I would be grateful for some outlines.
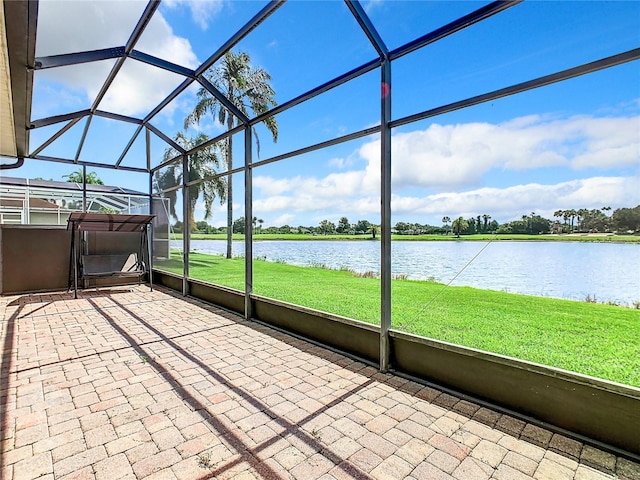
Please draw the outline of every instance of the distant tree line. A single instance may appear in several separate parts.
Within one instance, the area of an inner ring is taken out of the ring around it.
[[[442,217],[442,225],[437,226],[426,224],[403,222],[397,222],[392,229],[392,234],[405,235],[439,234],[444,235],[452,234],[456,236],[487,233],[494,234],[602,233],[613,232],[624,234],[640,232],[640,205],[633,208],[620,208],[613,211],[611,215],[604,213],[612,211],[610,207],[599,209],[557,210],[554,214],[555,219],[547,219],[533,212],[528,215],[523,215],[520,219],[500,224],[488,214],[477,215],[469,218],[459,217],[452,219],[448,216]],[[318,225],[302,225],[294,226],[290,225],[263,227],[264,220],[253,216],[252,222],[255,234],[291,234],[332,235],[336,234],[353,235],[371,235],[375,238],[381,227],[367,220],[361,220],[351,223],[347,217],[341,217],[337,224],[327,219],[320,221]],[[226,233],[226,227],[215,228],[204,221],[197,221],[193,233]],[[240,217],[232,223],[232,233],[245,233],[245,217]],[[183,223],[179,221],[174,225],[175,232],[182,232]]]
[[[607,216],[604,212],[612,211],[611,207],[604,207],[601,209],[581,209],[557,210],[553,215],[559,219],[554,223],[561,225],[561,233],[567,233],[608,232],[612,231],[623,232],[636,232],[640,231],[640,205],[633,208],[621,208],[614,210],[611,216]]]

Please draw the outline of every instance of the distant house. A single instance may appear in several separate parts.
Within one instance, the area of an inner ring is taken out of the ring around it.
[[[36,180],[1,176],[0,181],[0,224],[27,225],[66,225],[69,215],[73,212],[82,212],[84,192],[81,184],[69,182]],[[153,198],[153,209],[151,207],[149,194],[114,186],[86,184],[86,211],[100,213],[146,214],[151,213],[155,215],[153,226],[153,244],[157,257],[169,257],[170,228],[168,199]]]
[[[4,196],[0,198],[0,223],[11,223],[24,224],[28,223],[35,224],[60,224],[63,216],[65,221],[68,216],[68,212],[63,212],[57,204],[47,200],[38,198],[33,198],[26,201],[22,198],[4,198]]]
[[[556,222],[555,220],[551,226],[551,230],[550,228],[552,234],[559,234],[563,233],[563,226],[560,222],[556,220]]]
[[[7,177],[2,176],[0,180],[0,224],[66,225],[70,213],[76,211],[83,211],[83,189],[81,184],[69,182],[49,181]],[[119,187],[87,184],[86,189],[86,210],[94,212],[115,213],[127,213],[136,214],[149,212],[149,198],[148,194]]]

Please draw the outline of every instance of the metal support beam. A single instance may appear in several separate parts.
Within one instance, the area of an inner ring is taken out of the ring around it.
[[[252,248],[253,236],[252,185],[252,128],[248,124],[245,128],[245,211],[245,320],[251,319],[253,315],[251,298],[253,293],[253,259]],[[231,181],[231,174],[228,179]]]
[[[190,226],[189,222],[190,214],[189,196],[188,186],[186,185],[189,174],[188,155],[182,155],[182,166],[183,170],[182,177],[182,190],[183,212],[183,279],[182,290],[183,296],[187,296],[189,293],[188,288],[189,266],[190,233]]]
[[[83,212],[87,212],[87,189],[86,184],[87,186],[86,178],[87,172],[86,165],[82,165],[82,192]]]
[[[128,55],[131,52],[147,26],[155,12],[160,4],[160,0],[150,0],[145,8],[145,9],[128,40],[125,46],[125,50]]]
[[[145,125],[149,121],[182,92],[191,85],[195,77],[199,77],[202,75],[231,48],[261,23],[278,8],[284,3],[284,0],[273,0],[268,4],[223,45],[196,70],[193,77],[187,79],[179,86],[155,108],[150,112],[144,120]]]
[[[81,152],[82,149],[93,117],[92,115],[89,115],[83,131],[74,160],[75,163],[78,163]]]
[[[389,370],[390,347],[389,332],[391,325],[391,198],[392,191],[391,186],[391,130],[390,126],[391,114],[391,62],[387,57],[382,64],[381,75],[381,163],[381,290],[380,359],[380,371],[385,372]]]
[[[448,36],[516,5],[524,0],[498,0],[482,7],[448,24],[391,51],[389,55],[390,60],[394,60]]]
[[[213,96],[230,112],[239,119],[242,124],[248,124],[249,120],[247,116],[241,111],[223,94],[205,77],[202,75],[197,78],[198,82]]]
[[[104,96],[115,79],[116,76],[122,67],[127,57],[126,56],[131,52],[147,26],[160,3],[160,0],[150,0],[145,9],[128,40],[125,46],[125,56],[120,57],[112,68],[108,76],[95,99],[90,110],[93,112],[97,109]]]
[[[99,110],[95,110],[94,115],[97,116],[123,122],[136,124],[140,125],[144,122],[140,119],[110,112]]]
[[[74,299],[78,298],[77,294],[78,276],[78,260],[76,243],[76,239],[77,231],[75,222],[72,222],[71,237],[71,257],[70,261],[73,263],[73,273],[74,281],[73,279],[74,287]]]
[[[146,125],[156,115],[189,86],[194,80],[190,78],[187,78],[177,87],[161,102],[146,116],[143,122]]]
[[[185,149],[150,123],[147,123],[146,125],[148,129],[149,129],[173,148],[182,154],[185,154]]]
[[[154,241],[155,231],[153,227],[153,219],[152,223],[147,225],[148,258],[148,264],[149,280],[151,285],[153,285],[153,267]],[[149,212],[150,215],[155,215],[153,201],[153,175],[149,172],[148,179],[148,190]]]
[[[77,165],[90,167],[101,168],[114,168],[113,165],[104,164],[96,162],[80,161],[76,162],[72,160],[56,157],[41,155],[33,155],[26,158],[66,164]],[[122,171],[127,171],[141,173],[149,173],[146,169],[133,167],[120,166],[118,169]]]
[[[126,57],[120,57],[116,62],[111,71],[105,82],[98,93],[91,107],[91,111],[95,111],[104,97],[109,87],[110,87],[124,63]]]
[[[381,58],[385,58],[388,53],[387,47],[360,3],[358,0],[345,0],[345,2],[358,23],[378,53]]]
[[[66,114],[58,115],[44,118],[31,122],[31,129],[39,128],[75,119],[84,117],[90,114],[92,112],[88,109],[79,111]]]
[[[180,185],[176,185],[170,188],[165,189],[157,191],[156,194],[161,194],[163,195],[174,191],[181,190],[182,188],[182,184],[178,184]],[[187,186],[189,186],[188,183]]]
[[[147,170],[150,174],[150,181],[152,181],[153,175],[151,171],[151,143],[150,130],[147,128],[145,128],[145,138],[146,156],[146,160]],[[152,189],[151,192],[152,194]]]
[[[369,72],[379,67],[381,63],[381,59],[377,58],[376,59],[366,63],[339,76],[297,97],[278,106],[251,120],[251,125],[255,125],[270,117],[278,114],[308,100]]]
[[[34,66],[36,70],[52,68],[92,62],[122,57],[125,55],[125,46],[97,50],[41,57],[36,57]]]
[[[555,83],[636,60],[640,59],[640,47],[626,52],[558,72],[487,93],[408,116],[390,122],[393,128],[472,106],[491,101]]]
[[[150,290],[153,291],[153,262],[152,243],[153,239],[152,234],[152,224],[149,223],[145,226],[146,230],[147,251],[148,255],[148,272],[149,278]],[[150,214],[151,212],[151,203],[150,201]]]
[[[114,168],[118,168],[126,155],[130,149],[140,133],[144,127],[141,125],[139,125],[134,134],[126,146],[121,155],[117,161]]]
[[[244,129],[244,125],[239,125],[228,131],[227,131],[220,135],[200,144],[193,148],[185,152],[185,154],[190,155],[194,154],[200,150],[208,147],[217,143],[226,138],[236,134]],[[179,159],[180,155],[179,155],[170,159],[163,161],[153,168],[152,171],[154,172],[163,168]]]
[[[167,71],[191,78],[194,78],[195,71],[177,64],[164,60],[142,52],[136,50],[132,50],[129,57],[139,61]]]
[[[381,372],[389,371],[390,347],[389,331],[391,326],[391,193],[391,129],[389,125],[391,120],[391,63],[387,47],[359,2],[355,0],[345,0],[351,12],[378,53],[381,63],[381,101],[380,105],[381,117],[380,125],[381,165],[380,175],[381,191],[380,272],[381,289],[380,306],[380,351],[379,368]]]
[[[272,0],[264,7],[251,19],[242,27],[228,40],[196,70],[196,76],[200,76],[204,73],[228,51],[232,49],[237,43],[245,37],[281,6],[285,3],[284,0]]]
[[[47,140],[34,151],[30,155],[37,155],[71,128],[81,120],[81,117],[72,120]]]
[[[260,166],[301,155],[332,146],[341,144],[349,141],[376,134],[380,132],[380,126],[375,126],[369,128],[319,143],[312,145],[286,153],[255,162],[253,165],[255,167]]]
[[[190,155],[195,153],[198,151],[208,147],[217,143],[226,138],[231,137],[237,133],[241,132],[244,128],[244,125],[240,124],[230,130],[227,131],[220,135],[200,144],[193,148],[185,152]]]

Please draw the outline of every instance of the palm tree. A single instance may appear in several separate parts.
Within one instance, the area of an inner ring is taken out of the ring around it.
[[[442,223],[444,224],[445,230],[445,234],[447,233],[447,229],[448,225],[451,221],[450,217],[448,216],[444,216],[442,219]]]
[[[259,116],[277,105],[275,98],[275,92],[270,84],[271,76],[263,69],[251,66],[249,54],[242,52],[235,53],[230,51],[225,54],[220,63],[207,71],[204,76],[237,108],[249,118],[251,111],[254,115]],[[236,119],[221,103],[204,88],[200,88],[197,95],[199,100],[192,113],[187,116],[184,123],[185,128],[200,123],[201,119],[208,113],[221,124],[226,126],[230,130],[235,127]],[[233,195],[231,177],[227,183],[227,258],[232,258]],[[232,146],[232,139],[230,135],[225,139],[223,148],[226,165],[229,170],[233,169]],[[273,136],[273,142],[277,141],[278,133],[277,122],[273,116],[262,120]],[[255,129],[253,131],[259,154],[260,144]]]
[[[588,210],[583,208],[577,210],[576,214],[578,222],[578,230],[580,231],[584,231],[583,225],[585,218],[588,214]]]
[[[570,233],[574,233],[574,221],[577,216],[577,211],[574,209],[568,209],[570,210],[565,210],[564,215],[568,216],[566,217],[570,219],[571,219],[570,228]]]
[[[531,212],[531,216],[529,222],[530,233],[533,234],[533,226],[535,215],[536,215],[535,212]]]
[[[482,216],[483,220],[483,232],[487,233],[486,232],[488,228],[488,221],[492,218],[491,216],[487,214],[483,214]]]
[[[469,225],[467,221],[461,216],[459,217],[453,221],[452,225],[452,229],[453,233],[455,233],[457,238],[459,238],[461,233],[467,229]]]
[[[260,231],[261,231],[264,220],[262,219],[260,219],[255,216],[254,215],[252,222],[253,227],[254,229],[256,228],[256,224],[259,224],[257,228],[259,232]]]
[[[568,220],[570,217],[570,210],[564,210],[562,214],[562,218],[564,219],[564,223],[567,231],[570,233],[571,233],[568,226]]]
[[[227,181],[221,177],[203,180],[218,174],[215,167],[220,168],[220,157],[215,144],[199,150],[188,157],[188,182],[205,180],[201,182],[188,188],[188,199],[190,207],[188,225],[191,230],[195,228],[195,208],[198,198],[202,195],[205,207],[205,219],[211,219],[213,202],[217,196],[222,205],[226,199],[227,187]],[[161,191],[181,184],[183,179],[182,165],[171,164],[163,173],[156,172],[155,180],[157,190]],[[197,146],[209,140],[208,136],[202,133],[189,139],[180,131],[173,139],[186,150],[190,150]],[[173,190],[164,194],[170,201],[169,212],[176,220],[178,219],[175,209],[177,190]],[[174,148],[168,148],[165,152],[163,157],[165,161],[174,158],[180,154]]]
[[[63,175],[62,178],[67,178],[66,182],[72,182],[82,184],[85,179],[87,184],[91,184],[104,185],[103,181],[99,178],[98,174],[94,171],[87,172],[86,179],[83,178],[83,170],[82,168],[67,175]]]
[[[567,227],[566,226],[567,217],[565,217],[565,211],[564,211],[560,209],[554,212],[554,217],[563,218],[565,227]],[[561,231],[564,231],[564,228],[562,228]]]

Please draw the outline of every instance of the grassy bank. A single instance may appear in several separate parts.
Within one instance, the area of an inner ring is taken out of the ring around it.
[[[449,287],[443,290],[443,284],[425,281],[393,280],[392,285],[392,327],[404,331],[611,380],[640,387],[640,311],[623,307],[512,294],[464,287]],[[309,267],[302,267],[256,260],[254,264],[254,292],[261,295],[372,323],[379,324],[380,281],[373,278],[362,278],[350,272]],[[227,260],[220,256],[191,253],[190,274],[193,278],[244,290],[244,261],[241,257]],[[178,273],[182,271],[180,261],[172,260],[156,267]]]
[[[453,235],[434,235],[392,235],[392,240],[405,241],[533,241],[567,241],[590,242],[623,243],[640,243],[640,236],[624,235],[603,235],[583,234],[561,235],[552,234],[544,235],[510,234],[493,235],[489,234],[464,235],[458,238]],[[355,241],[373,240],[370,234],[362,235],[324,235],[296,234],[257,234],[253,235],[254,241],[281,240],[310,241],[332,240]],[[226,233],[207,234],[195,233],[191,235],[191,240],[226,240]],[[244,234],[233,234],[233,240],[244,240]],[[175,240],[182,240],[183,234],[173,234],[171,238]],[[379,234],[375,240],[379,240]]]

